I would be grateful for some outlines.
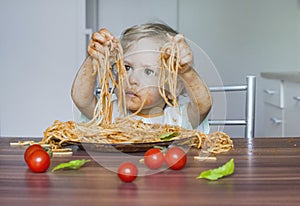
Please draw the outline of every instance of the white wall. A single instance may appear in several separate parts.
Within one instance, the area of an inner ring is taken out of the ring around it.
[[[264,128],[263,124],[262,81],[260,77],[260,72],[265,71],[277,71],[300,70],[300,4],[298,0],[192,0],[179,0],[179,30],[205,50],[212,59],[221,76],[224,84],[237,84],[244,81],[247,74],[257,75],[256,135],[262,137]],[[227,106],[227,113],[239,118],[239,113],[243,108],[243,104],[237,96],[233,96],[233,100],[228,99]],[[225,131],[234,136],[239,136],[243,134],[241,130],[233,127]],[[222,102],[214,102],[218,104],[222,104]]]
[[[110,30],[114,35],[120,35],[123,30],[128,27],[138,24],[145,23],[149,21],[161,21],[167,23],[175,29],[177,29],[177,23],[178,25],[177,16],[177,0],[150,0],[152,1],[146,0],[99,0],[99,20],[98,18],[99,27],[104,27]]]
[[[85,54],[84,35],[81,28],[84,21],[84,1],[80,0],[28,0],[24,1],[16,0],[0,0],[0,24],[1,28],[0,37],[0,89],[1,93],[0,122],[0,136],[26,136],[42,137],[43,131],[57,119],[64,121],[69,120],[73,118],[72,103],[70,96],[70,88],[76,72],[83,60]]]

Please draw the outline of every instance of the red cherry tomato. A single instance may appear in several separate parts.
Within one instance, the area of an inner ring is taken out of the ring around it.
[[[168,167],[174,170],[179,170],[181,169],[185,166],[187,159],[186,153],[180,148],[178,147],[171,147],[173,148],[168,149],[165,155],[165,160]]]
[[[164,155],[162,151],[160,149],[156,148],[152,148],[148,150],[147,151],[144,155],[144,162],[147,167],[151,169],[157,169],[161,167],[164,163]]]
[[[31,171],[39,173],[47,171],[50,165],[50,157],[48,153],[46,151],[42,150],[35,150],[28,158],[27,164]]]
[[[134,164],[130,162],[125,162],[121,164],[118,169],[118,176],[122,181],[127,182],[131,182],[136,179],[136,178],[138,174],[138,170],[135,164]]]
[[[38,150],[43,150],[43,147],[41,145],[37,144],[32,144],[34,145],[30,145],[25,151],[24,156],[25,163],[26,162],[27,164],[29,156],[35,151]]]

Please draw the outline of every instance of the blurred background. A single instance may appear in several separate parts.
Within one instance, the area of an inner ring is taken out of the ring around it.
[[[133,25],[153,21],[161,21],[171,26],[197,45],[208,55],[216,69],[216,73],[224,85],[245,83],[246,75],[253,75],[257,76],[256,119],[255,136],[264,136],[264,107],[262,97],[262,89],[265,83],[260,76],[260,72],[293,71],[300,71],[300,0],[151,0],[28,0],[24,1],[14,0],[0,0],[0,89],[1,93],[0,110],[0,136],[21,137],[42,137],[43,131],[57,119],[63,121],[73,120],[75,114],[70,95],[71,86],[76,73],[86,56],[87,41],[92,33],[103,26],[118,36],[124,29]],[[228,116],[239,117],[244,114],[244,99],[234,95],[227,98],[227,102],[216,101],[213,103],[221,106]],[[229,127],[224,130],[233,137],[244,136],[244,128]],[[208,81],[209,85],[214,84]]]

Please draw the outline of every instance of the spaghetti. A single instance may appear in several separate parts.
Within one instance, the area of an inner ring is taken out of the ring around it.
[[[180,55],[180,50],[176,42],[171,42],[167,43],[166,43],[162,50],[160,57],[161,63],[161,67],[159,75],[159,86],[158,84],[159,91],[161,95],[169,106],[173,106],[176,107],[178,106],[177,99],[176,91],[177,87],[177,79],[178,71],[180,67],[179,60],[180,59],[175,57]],[[167,86],[171,97],[168,98],[165,86]],[[170,55],[166,57],[166,52],[169,48],[171,50]]]
[[[109,125],[112,121],[112,103],[111,99],[114,92],[116,88],[118,99],[118,104],[119,110],[121,115],[126,115],[125,95],[124,86],[125,80],[127,79],[126,75],[126,71],[124,65],[122,48],[119,42],[110,42],[110,47],[104,47],[105,51],[103,56],[99,56],[98,59],[93,59],[93,66],[94,70],[98,75],[99,87],[101,91],[100,96],[95,108],[93,118],[88,125],[100,125],[104,126]],[[114,63],[116,66],[117,80],[115,80],[113,72],[113,67]]]
[[[105,55],[93,60],[94,71],[98,73],[99,87],[101,90],[100,96],[94,111],[94,117],[87,123],[76,123],[71,121],[65,122],[55,121],[52,126],[46,129],[42,143],[54,145],[51,147],[62,147],[64,142],[70,142],[101,143],[105,144],[128,143],[139,143],[160,142],[164,140],[158,137],[163,134],[172,132],[178,135],[167,140],[176,140],[185,138],[189,139],[184,144],[204,149],[209,152],[216,153],[224,152],[230,150],[233,146],[232,140],[225,133],[219,132],[207,135],[195,130],[189,130],[176,126],[157,124],[148,124],[144,123],[140,120],[136,120],[132,118],[133,115],[127,116],[126,110],[124,84],[127,82],[126,71],[124,65],[122,47],[118,41],[109,43],[110,47],[105,48]],[[158,87],[161,95],[170,106],[177,106],[176,91],[178,70],[180,67],[179,61],[176,55],[179,55],[179,47],[174,43],[167,43],[162,49],[162,55],[159,56],[162,66],[160,70]],[[122,117],[116,119],[112,121],[112,109],[111,97],[115,88],[117,92],[119,110]],[[113,65],[116,65],[117,73],[117,79],[114,79],[112,71]],[[167,57],[163,56],[168,48],[171,48],[171,54]],[[169,101],[166,91],[166,85],[172,98]],[[135,114],[142,109],[144,102],[140,108]]]

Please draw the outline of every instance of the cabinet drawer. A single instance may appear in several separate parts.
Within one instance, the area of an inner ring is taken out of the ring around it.
[[[285,110],[284,115],[285,119],[284,126],[284,130],[285,136],[298,136],[299,138],[300,132],[300,128],[299,124],[300,120],[300,84],[288,82],[284,82],[285,94]]]
[[[300,104],[300,85],[299,83],[285,82],[284,81],[285,93],[285,100],[286,102],[289,106],[292,105]]]
[[[264,112],[265,112],[264,119],[264,136],[269,137],[282,137],[283,135],[283,109],[279,107],[268,104],[265,103]]]
[[[263,94],[264,102],[278,107],[283,108],[283,86],[281,81],[279,80],[265,80],[264,88],[263,90]]]

